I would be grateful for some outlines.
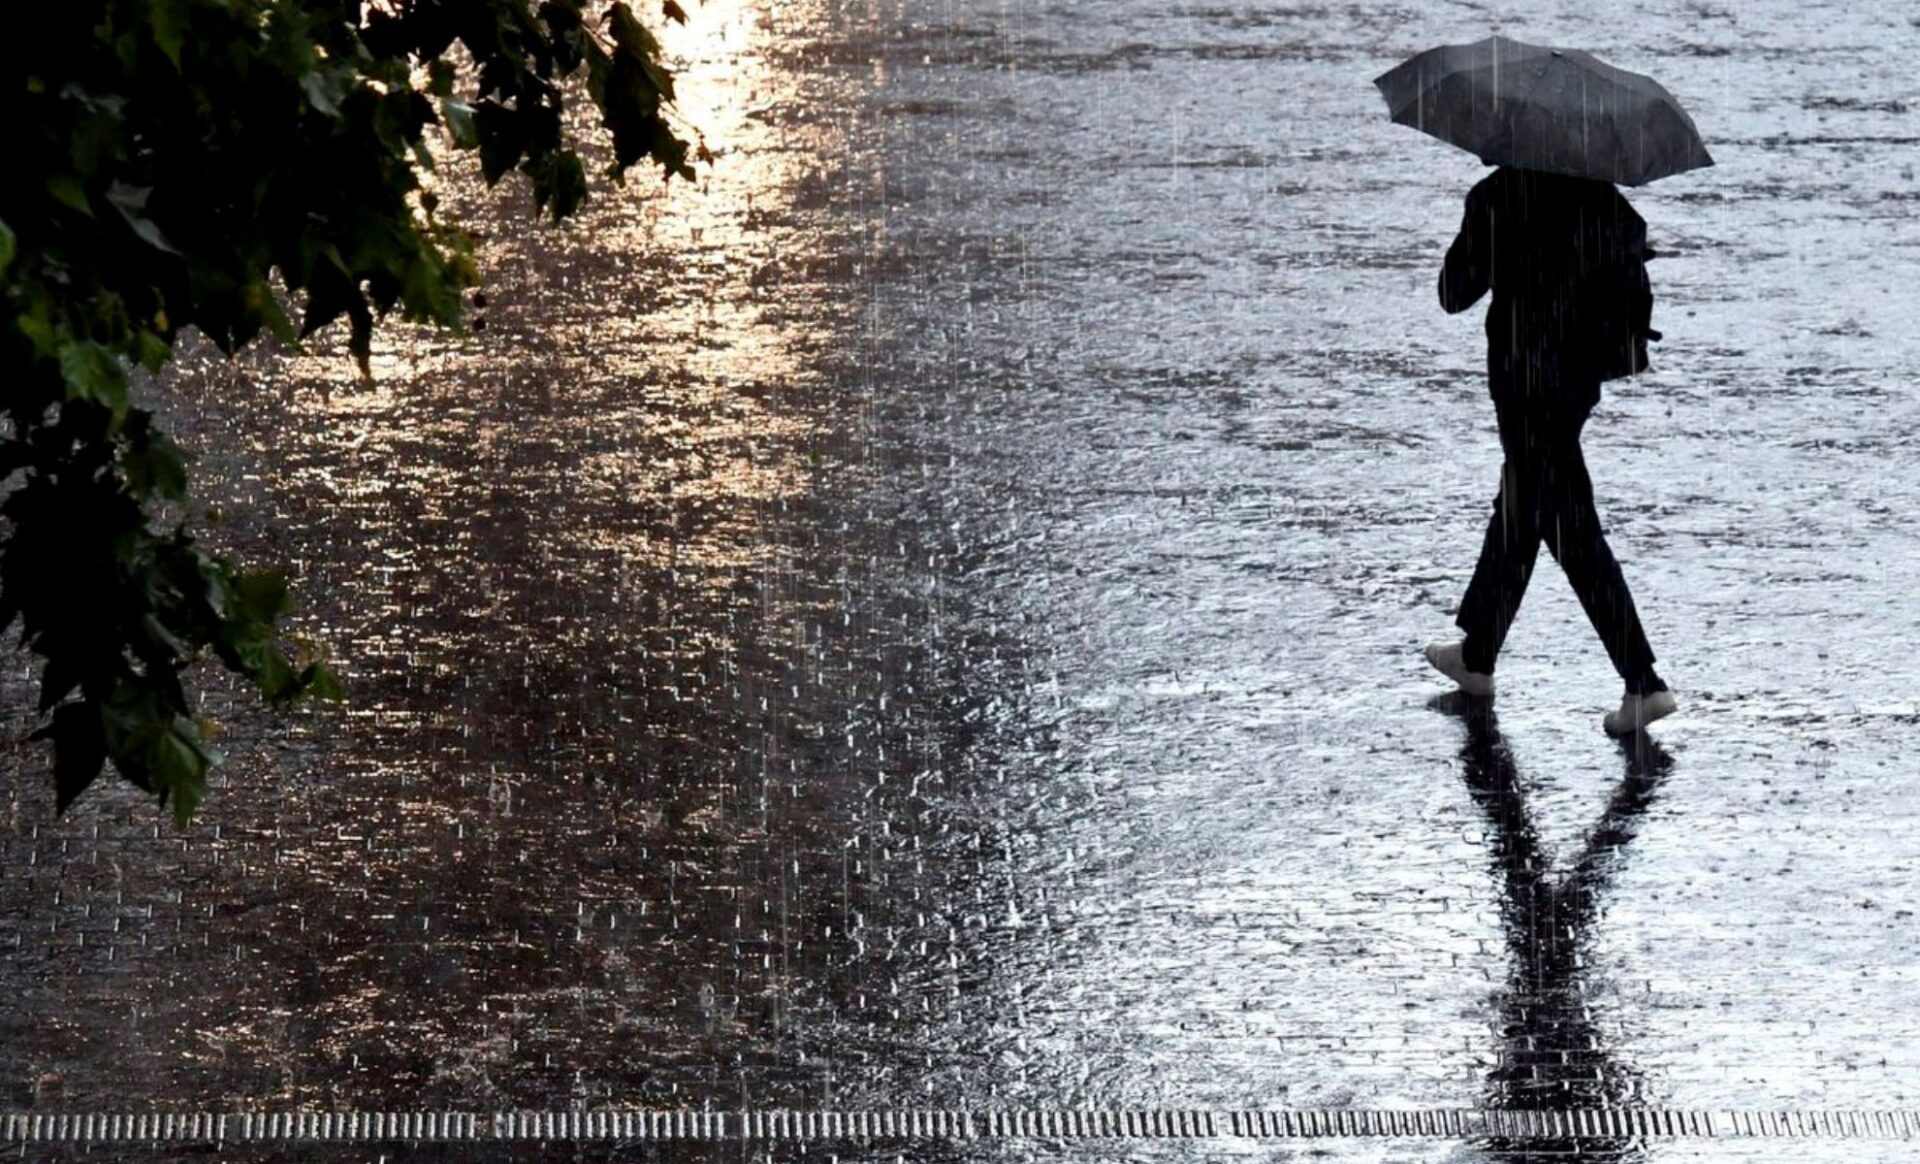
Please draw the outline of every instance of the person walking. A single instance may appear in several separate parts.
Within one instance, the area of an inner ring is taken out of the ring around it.
[[[1438,293],[1444,310],[1459,314],[1492,292],[1486,322],[1488,377],[1505,463],[1475,571],[1455,619],[1466,638],[1427,645],[1426,660],[1471,696],[1492,697],[1494,667],[1544,544],[1565,572],[1626,687],[1621,705],[1602,719],[1608,733],[1627,736],[1676,710],[1676,699],[1654,668],[1655,657],[1597,512],[1579,437],[1606,381],[1644,371],[1652,305],[1645,224],[1617,189],[1714,164],[1691,119],[1671,94],[1651,78],[1615,67],[1582,50],[1552,48],[1496,36],[1425,50],[1374,79],[1393,120],[1470,151],[1498,169],[1469,192],[1463,223],[1441,270]]]
[[[1502,166],[1470,191],[1460,232],[1449,249],[1439,279],[1439,302],[1448,313],[1461,313],[1492,291],[1486,322],[1489,384],[1505,463],[1475,570],[1455,620],[1465,639],[1426,647],[1429,663],[1472,695],[1492,696],[1494,667],[1544,544],[1565,573],[1626,687],[1621,706],[1602,721],[1609,734],[1628,734],[1676,710],[1676,699],[1654,668],[1655,658],[1616,558],[1605,537],[1580,443],[1581,430],[1600,397],[1602,380],[1644,368],[1643,350],[1632,346],[1637,335],[1659,338],[1640,320],[1631,275],[1648,251],[1644,222],[1611,182]]]

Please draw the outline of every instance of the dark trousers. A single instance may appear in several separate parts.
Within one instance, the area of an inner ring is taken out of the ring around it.
[[[1455,622],[1467,635],[1465,664],[1473,670],[1489,673],[1517,612],[1543,542],[1561,566],[1620,675],[1636,689],[1651,680],[1654,658],[1619,566],[1603,534],[1578,437],[1591,407],[1580,394],[1552,402],[1496,399],[1496,411],[1505,464],[1479,560]]]

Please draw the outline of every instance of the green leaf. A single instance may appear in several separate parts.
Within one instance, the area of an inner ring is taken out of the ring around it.
[[[346,697],[345,687],[336,674],[322,662],[314,662],[303,670],[300,676],[301,683],[314,697],[331,702],[343,701]]]
[[[672,74],[658,64],[656,59],[642,59],[640,65],[650,82],[665,101],[670,102],[675,100]]]
[[[660,56],[660,46],[653,36],[636,18],[627,4],[622,0],[611,7],[607,20],[612,26],[616,46],[621,50],[643,58],[654,58]]]
[[[587,195],[586,177],[583,162],[576,152],[568,150],[558,155],[555,165],[555,173],[553,215],[556,222],[574,214],[585,202]]]
[[[661,66],[662,49],[655,37],[634,16],[625,3],[616,3],[610,14],[618,56],[636,66],[643,72],[651,86],[665,100],[672,101],[674,97],[672,75]]]
[[[340,103],[348,89],[344,78],[339,70],[327,69],[305,72],[301,78],[301,85],[310,105],[320,112],[336,119],[341,116]]]
[[[187,489],[186,452],[165,435],[144,427],[142,438],[132,442],[122,454],[121,463],[130,488],[138,495],[144,497],[158,496],[174,500],[184,499]]]
[[[263,278],[248,285],[244,298],[248,311],[259,318],[276,338],[289,345],[299,347],[299,337],[290,319],[280,305],[270,285]]]
[[[56,358],[61,344],[65,342],[65,329],[63,324],[56,324],[52,316],[52,308],[47,295],[27,295],[25,305],[14,318],[14,325],[31,343],[37,357]]]
[[[177,256],[180,252],[165,238],[159,227],[144,215],[145,205],[151,193],[151,187],[134,187],[116,180],[109,187],[106,197],[139,238],[158,249]]]
[[[232,573],[222,561],[194,551],[192,561],[201,581],[201,590],[198,596],[205,604],[212,617],[225,623],[229,621],[229,613],[234,607],[234,587]]]
[[[181,0],[153,0],[150,9],[150,28],[155,45],[178,72],[181,64],[181,52],[184,45],[188,14],[182,10]]]
[[[441,100],[440,107],[443,122],[446,126],[453,144],[459,150],[470,150],[480,146],[480,138],[475,118],[475,111],[472,106],[456,98],[446,97]]]
[[[85,678],[84,668],[75,656],[65,653],[56,653],[48,658],[42,672],[38,711],[45,713],[66,698]]]
[[[607,102],[607,87],[611,79],[613,67],[612,59],[599,45],[597,41],[589,39],[585,46],[585,56],[588,67],[587,87],[589,96],[595,105],[604,109]]]
[[[260,675],[269,663],[273,648],[264,631],[250,628],[243,631],[230,631],[228,648],[233,668],[258,682]]]
[[[517,164],[525,152],[527,132],[525,122],[518,110],[508,108],[492,100],[486,100],[475,106],[475,123],[480,151],[483,177],[489,185],[494,184]]]
[[[308,283],[306,308],[299,336],[303,338],[315,332],[351,310],[354,304],[362,302],[362,295],[356,284],[346,273],[346,265],[332,246],[321,248],[329,264],[319,269]]]
[[[434,96],[444,98],[451,97],[455,76],[455,68],[452,62],[444,58],[436,58],[429,64],[429,77],[428,92]]]
[[[3,220],[0,220],[0,275],[3,275],[12,264],[17,253],[17,240],[14,233]]]
[[[683,8],[673,0],[663,0],[663,14],[666,18],[677,22],[683,25],[687,23],[687,15]]]
[[[189,823],[194,811],[205,798],[208,786],[207,773],[220,757],[202,742],[197,724],[185,717],[173,716],[165,731],[161,732],[148,747],[144,760],[150,782],[164,804],[171,798],[176,823],[183,828]]]
[[[54,772],[56,791],[56,814],[63,814],[98,776],[107,761],[107,747],[99,709],[91,702],[82,701],[63,705],[56,709],[48,725],[32,734],[28,739],[50,739],[54,747]]]
[[[63,173],[50,176],[44,181],[47,192],[59,202],[92,218],[93,212],[87,197],[83,183],[77,175]]]
[[[143,789],[153,791],[144,757],[154,739],[164,730],[171,714],[163,712],[154,693],[130,675],[118,681],[106,699],[99,704],[99,717],[108,753],[122,773]]]
[[[460,310],[459,296],[442,267],[428,256],[424,256],[410,264],[402,280],[401,298],[407,317],[446,323],[457,322]]]
[[[89,341],[70,342],[61,345],[58,358],[69,399],[91,400],[105,405],[118,417],[124,415],[127,405],[127,387],[124,370],[113,354],[102,345]]]
[[[142,329],[136,333],[134,340],[136,357],[141,365],[150,373],[157,373],[172,356],[172,346],[153,332]]]
[[[277,570],[263,570],[240,574],[235,585],[235,617],[257,624],[269,624],[292,608],[287,577]]]
[[[192,653],[191,645],[174,634],[166,626],[156,615],[150,613],[143,616],[141,622],[142,631],[151,645],[158,650],[177,656],[184,657]]]
[[[298,695],[301,689],[300,681],[286,655],[276,647],[269,645],[263,655],[256,679],[257,684],[263,695],[270,703],[285,703]]]

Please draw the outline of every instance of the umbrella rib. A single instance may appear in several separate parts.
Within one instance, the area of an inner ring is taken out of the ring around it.
[[[1627,145],[1620,126],[1620,111],[1617,103],[1614,108],[1609,110],[1605,123],[1612,136],[1615,148],[1615,156],[1623,166],[1628,162]],[[1632,172],[1616,171],[1614,178],[1628,185],[1636,185],[1645,168],[1642,160],[1638,154],[1632,159],[1633,167]]]
[[[1493,87],[1493,106],[1495,113],[1493,120],[1496,137],[1504,130],[1505,144],[1511,144],[1514,137],[1514,111],[1526,107],[1539,87],[1543,84],[1551,68],[1550,64],[1536,73],[1525,94],[1503,99],[1499,94],[1497,85]],[[1457,77],[1471,73],[1498,72],[1498,66],[1490,64],[1452,74]]]
[[[1531,84],[1523,97],[1512,102],[1513,113],[1507,117],[1510,140],[1518,135],[1512,131],[1517,113],[1527,108],[1534,95],[1545,81],[1552,69],[1552,57],[1548,57],[1548,62],[1537,70]]]

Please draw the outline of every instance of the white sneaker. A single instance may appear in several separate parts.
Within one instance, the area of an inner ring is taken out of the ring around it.
[[[1671,691],[1664,690],[1645,695],[1626,693],[1619,709],[1606,715],[1603,720],[1603,727],[1608,734],[1615,736],[1631,735],[1649,724],[1674,712],[1677,707],[1677,700]]]
[[[1425,658],[1436,670],[1456,682],[1462,691],[1477,697],[1491,697],[1494,693],[1494,680],[1493,675],[1469,670],[1463,662],[1463,643],[1436,643],[1429,643],[1425,649]]]

